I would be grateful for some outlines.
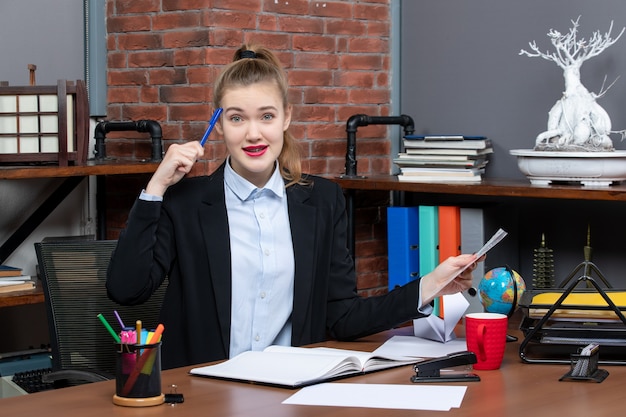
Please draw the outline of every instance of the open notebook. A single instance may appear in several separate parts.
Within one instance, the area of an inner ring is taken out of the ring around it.
[[[414,357],[402,357],[380,356],[373,353],[331,348],[310,348],[279,346],[270,346],[263,351],[250,351],[244,352],[224,362],[212,365],[191,369],[190,374],[195,375],[247,382],[254,382],[284,387],[295,388],[329,380],[415,363],[423,359]]]

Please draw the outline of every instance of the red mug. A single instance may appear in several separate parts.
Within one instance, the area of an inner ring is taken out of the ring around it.
[[[508,323],[508,319],[506,315],[497,313],[470,313],[465,316],[466,338],[467,350],[475,353],[478,362],[472,366],[477,370],[490,370],[499,369],[504,356]]]

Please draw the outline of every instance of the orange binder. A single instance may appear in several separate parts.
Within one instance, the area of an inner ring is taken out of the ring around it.
[[[441,262],[450,257],[456,256],[460,254],[461,238],[460,215],[460,207],[456,206],[438,206],[439,211],[438,215],[439,219],[439,261]]]
[[[447,258],[459,255],[461,252],[461,237],[460,214],[460,207],[456,206],[438,206],[438,217],[439,247],[439,262],[443,262]],[[443,299],[442,297],[435,302],[439,309],[436,313],[440,317],[444,318],[444,310]]]

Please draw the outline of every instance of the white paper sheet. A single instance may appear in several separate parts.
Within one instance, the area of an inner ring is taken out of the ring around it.
[[[387,355],[395,357],[433,358],[448,355],[448,354],[467,350],[466,342],[466,338],[457,338],[448,342],[444,343],[413,336],[402,336],[396,335],[391,338],[372,353],[383,355]]]
[[[374,408],[448,411],[453,407],[457,408],[461,405],[467,386],[420,385],[370,384],[324,383],[304,388],[282,402],[285,404],[334,406]]]
[[[414,332],[415,336],[433,340],[440,342],[447,342],[455,338],[454,331],[455,327],[467,310],[469,303],[465,297],[460,293],[443,296],[444,318],[439,317],[433,314],[425,317],[414,320]]]

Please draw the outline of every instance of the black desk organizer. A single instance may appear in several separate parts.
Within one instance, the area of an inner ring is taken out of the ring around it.
[[[599,359],[599,349],[589,355],[579,354],[571,355],[571,367],[570,371],[561,377],[558,381],[592,381],[600,383],[609,375],[609,372],[603,369],[597,367]]]
[[[624,292],[625,290],[602,289],[594,279],[586,274],[569,283],[566,288],[562,288],[543,290],[530,290],[525,292],[520,301],[520,308],[525,311],[520,327],[524,334],[524,338],[519,347],[519,355],[523,362],[532,363],[570,364],[572,355],[578,354],[580,348],[592,343],[599,343],[602,353],[602,358],[596,363],[607,365],[626,365],[626,317],[606,293],[615,292]],[[565,321],[555,320],[551,316],[560,308],[571,310],[582,310],[613,311],[619,320],[604,321],[591,318]],[[598,292],[608,305],[600,306],[563,304],[566,298],[580,283],[587,283],[586,288],[580,289],[575,292]],[[539,304],[531,304],[535,294],[546,292],[563,292],[553,305]],[[531,318],[529,312],[533,309],[547,309],[546,313],[540,318]]]

